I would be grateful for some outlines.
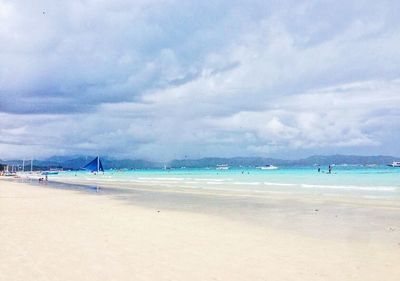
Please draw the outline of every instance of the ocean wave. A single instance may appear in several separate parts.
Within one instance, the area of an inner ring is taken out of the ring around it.
[[[259,185],[262,183],[260,182],[232,182],[232,184],[239,185]]]
[[[270,186],[296,186],[296,184],[288,183],[283,183],[269,182],[265,182],[262,184]]]
[[[199,181],[209,181],[222,182],[231,181],[233,180],[229,178],[227,179],[220,179],[204,178],[195,178],[192,180]]]
[[[153,184],[153,183],[155,184],[159,184],[163,182],[151,180],[129,180],[129,182],[140,183],[149,183]]]
[[[159,180],[163,181],[161,180],[174,181],[182,181],[186,179],[184,178],[174,178],[160,177],[156,178],[152,177],[138,177],[138,179],[143,180]]]
[[[375,191],[397,191],[399,187],[391,186],[376,186],[372,187],[366,186],[344,185],[327,185],[309,184],[300,184],[301,187],[308,188],[313,188],[332,189],[343,189],[356,190]]]

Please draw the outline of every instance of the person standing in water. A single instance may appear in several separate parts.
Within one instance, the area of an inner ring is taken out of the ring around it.
[[[332,168],[332,166],[330,164],[328,167],[328,173],[331,174]]]

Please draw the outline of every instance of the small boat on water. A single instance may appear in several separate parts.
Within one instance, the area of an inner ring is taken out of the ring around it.
[[[216,169],[219,170],[228,170],[230,168],[228,164],[220,164],[216,166]]]
[[[400,167],[400,161],[393,161],[392,164],[388,164],[388,166],[395,167]]]
[[[257,166],[258,169],[265,170],[273,170],[278,169],[278,167],[273,165],[266,165],[258,167]]]

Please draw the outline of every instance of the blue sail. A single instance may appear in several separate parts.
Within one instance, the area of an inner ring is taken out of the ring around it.
[[[92,171],[90,172],[95,172],[100,171],[104,172],[104,170],[101,162],[99,158],[100,157],[96,157],[96,158],[83,167],[83,168]]]

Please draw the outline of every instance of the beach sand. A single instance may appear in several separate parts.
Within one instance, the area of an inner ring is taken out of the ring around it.
[[[35,186],[24,183],[0,180],[0,280],[215,280],[363,280],[400,280],[400,226],[398,206],[375,206],[371,204],[356,204],[293,199],[250,198],[232,195],[170,193],[156,190],[148,191],[140,189],[126,193],[100,193]]]

